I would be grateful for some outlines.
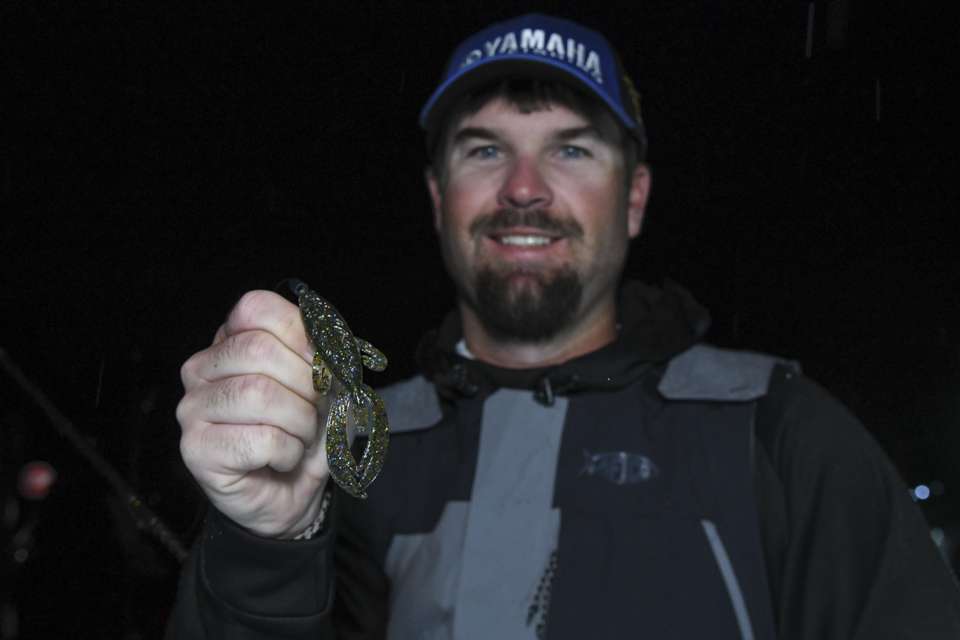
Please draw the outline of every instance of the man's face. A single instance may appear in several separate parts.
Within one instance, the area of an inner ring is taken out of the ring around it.
[[[445,167],[443,184],[434,175],[427,176],[443,256],[463,301],[492,336],[505,341],[540,342],[577,327],[599,305],[612,304],[630,239],[638,235],[649,186],[649,173],[642,165],[627,179],[618,131],[612,119],[593,124],[577,113],[559,105],[525,114],[499,97],[453,125],[444,157]]]

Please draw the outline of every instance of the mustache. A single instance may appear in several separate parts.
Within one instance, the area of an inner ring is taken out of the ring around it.
[[[583,228],[577,221],[571,218],[558,218],[545,209],[529,209],[501,208],[494,212],[478,217],[470,226],[469,230],[472,235],[487,235],[517,227],[527,227],[537,229],[555,235],[578,238],[583,236]]]

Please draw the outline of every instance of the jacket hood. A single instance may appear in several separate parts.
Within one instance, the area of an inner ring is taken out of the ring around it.
[[[453,310],[438,329],[427,333],[418,348],[417,359],[423,374],[436,384],[442,396],[472,395],[502,387],[534,390],[538,399],[547,404],[552,403],[554,395],[566,395],[580,391],[623,388],[651,369],[690,347],[702,338],[710,324],[709,314],[685,289],[670,281],[658,288],[635,281],[627,281],[621,286],[618,308],[619,333],[616,340],[598,350],[560,364],[548,367],[525,369],[506,369],[463,357],[456,353],[455,345],[463,338],[459,313]]]

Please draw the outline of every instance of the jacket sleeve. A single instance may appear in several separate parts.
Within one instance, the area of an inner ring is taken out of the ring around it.
[[[960,590],[952,573],[932,542],[926,522],[887,456],[851,413],[817,385],[800,375],[782,372],[758,410],[758,434],[762,451],[757,457],[758,495],[763,513],[762,529],[780,639],[960,639]]]
[[[167,638],[199,640],[285,638],[311,640],[335,637],[330,620],[333,594],[333,527],[329,528],[316,538],[304,541],[282,541],[259,538],[245,531],[217,511],[211,509],[204,529],[183,569],[176,605],[168,629]]]
[[[331,525],[310,541],[283,541],[260,538],[247,532],[213,509],[183,569],[175,605],[167,630],[167,640],[257,640],[275,638],[303,640],[362,639],[382,637],[386,615],[386,581],[377,565],[363,550],[348,544],[335,543],[339,526],[337,514],[339,499],[335,498],[330,513]]]

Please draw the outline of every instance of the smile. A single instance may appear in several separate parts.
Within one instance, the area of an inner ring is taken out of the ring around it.
[[[503,236],[494,236],[494,239],[501,244],[506,245],[528,247],[545,246],[551,244],[555,239],[550,237],[535,235],[505,235]]]

